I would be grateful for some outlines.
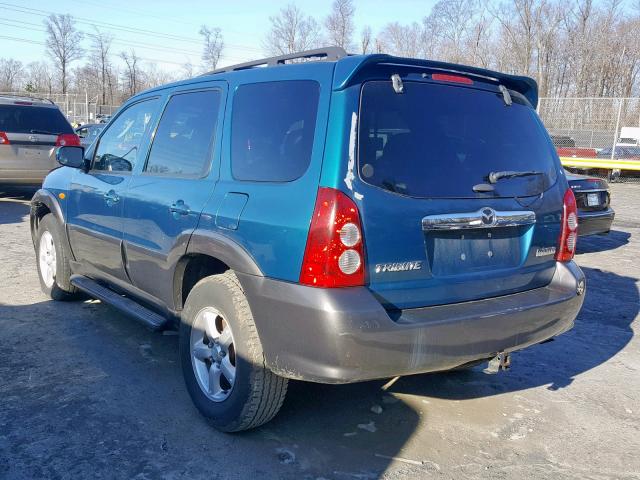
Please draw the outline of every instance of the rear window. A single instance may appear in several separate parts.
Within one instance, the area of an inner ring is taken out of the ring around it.
[[[406,196],[437,198],[457,198],[487,196],[473,191],[473,185],[488,182],[488,173],[500,171],[541,171],[542,175],[500,179],[495,186],[494,196],[517,196],[536,195],[554,183],[557,177],[556,163],[552,146],[535,112],[522,96],[512,93],[513,104],[507,107],[501,94],[492,91],[454,86],[411,82],[404,82],[404,93],[396,94],[390,81],[374,81],[365,83],[362,89],[359,130],[359,166],[361,178],[368,183]]]
[[[31,133],[31,130],[37,130],[49,132],[53,134],[68,133],[73,133],[71,126],[60,111],[56,108],[32,106],[8,105],[0,105],[0,131],[15,133]]]
[[[231,146],[232,172],[235,179],[242,180],[281,182],[296,180],[306,171],[310,163],[314,138],[319,96],[319,84],[314,81],[302,80],[259,83],[240,86],[235,93],[232,120]]]

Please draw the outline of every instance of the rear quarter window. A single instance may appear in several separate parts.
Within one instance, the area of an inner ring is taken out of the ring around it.
[[[31,130],[37,130],[50,132],[54,134],[73,133],[73,129],[60,110],[56,108],[32,106],[10,105],[0,105],[0,131],[15,133],[31,133]]]
[[[306,80],[294,80],[243,85],[237,88],[233,103],[231,145],[231,160],[233,177],[238,180],[272,182],[283,182],[292,181],[302,176],[310,164],[316,124],[320,87],[317,82]]]

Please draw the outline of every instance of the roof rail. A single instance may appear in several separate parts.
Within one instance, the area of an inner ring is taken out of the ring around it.
[[[227,72],[249,69],[262,66],[271,66],[284,65],[287,61],[298,60],[309,60],[318,59],[324,61],[335,61],[347,56],[346,51],[340,47],[325,47],[317,49],[303,51],[295,53],[265,58],[220,68],[204,74],[202,76]]]
[[[55,104],[53,100],[45,98],[32,96],[15,94],[7,93],[6,94],[0,93],[0,98],[12,99],[35,100],[45,103]]]

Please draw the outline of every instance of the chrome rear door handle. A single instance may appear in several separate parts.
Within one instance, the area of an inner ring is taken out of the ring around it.
[[[119,202],[120,201],[120,197],[118,196],[114,190],[111,190],[107,192],[102,196],[108,205],[112,205]]]
[[[179,200],[170,206],[170,212],[176,215],[187,215],[191,213],[189,206],[185,204],[183,200]]]

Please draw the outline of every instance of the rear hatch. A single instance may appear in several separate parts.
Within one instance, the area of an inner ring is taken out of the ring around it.
[[[48,171],[55,167],[54,150],[58,134],[72,134],[73,130],[58,108],[28,104],[30,102],[18,102],[14,104],[0,104],[0,130],[8,140],[8,144],[0,144],[0,170],[21,170]]]
[[[495,83],[445,76],[446,81],[438,81],[425,73],[416,81],[405,80],[401,88],[392,81],[372,80],[362,84],[358,128],[358,172],[351,185],[360,208],[363,225],[370,288],[387,308],[391,310],[460,302],[509,294],[540,287],[549,283],[555,270],[554,254],[559,233],[562,202],[566,184],[551,142],[535,111],[523,96],[514,91],[505,91]],[[490,179],[490,172],[531,172],[525,176]]]

